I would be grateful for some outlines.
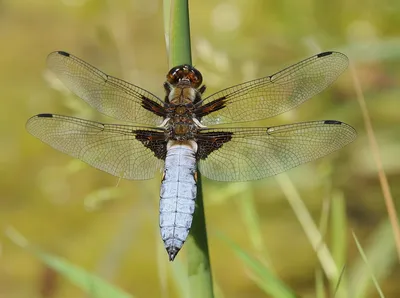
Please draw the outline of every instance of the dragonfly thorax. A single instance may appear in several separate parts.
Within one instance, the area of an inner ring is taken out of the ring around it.
[[[173,110],[171,111],[170,116],[166,124],[169,139],[178,140],[188,140],[193,139],[198,130],[198,126],[193,119],[193,107],[192,103],[187,105],[172,105]]]
[[[176,104],[174,105],[182,104],[186,104],[193,103],[199,95],[197,90],[185,82],[187,81],[182,81],[177,87],[173,87],[169,93],[168,96],[169,103]]]
[[[170,88],[166,88],[168,99],[168,106],[166,107],[167,115],[166,119],[168,119],[165,126],[167,129],[169,139],[176,140],[190,140],[194,138],[195,133],[197,133],[199,127],[193,119],[196,117],[194,111],[194,103],[200,98],[200,94],[197,89],[193,88],[188,80],[182,79],[174,86],[169,85]]]

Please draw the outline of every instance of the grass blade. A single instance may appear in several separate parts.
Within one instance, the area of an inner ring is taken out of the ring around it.
[[[378,292],[380,297],[383,298],[384,298],[384,295],[380,287],[376,277],[371,267],[370,266],[368,259],[364,252],[364,251],[355,234],[353,230],[352,234],[355,241],[358,249],[363,260],[366,266],[374,284],[376,289]]]
[[[272,297],[279,298],[292,298],[297,297],[291,289],[275,276],[275,275],[271,270],[258,260],[247,253],[231,240],[225,236],[219,235],[234,251],[237,255],[246,265],[251,271],[255,278],[254,279],[258,286],[266,293]]]
[[[72,283],[94,298],[107,298],[111,297],[116,298],[133,298],[133,296],[115,287],[104,280],[75,265],[71,264],[68,260],[46,253],[30,244],[26,238],[13,228],[9,227],[6,231],[7,236],[16,244],[30,252],[48,266],[70,281]]]
[[[324,280],[322,271],[319,269],[317,269],[315,276],[316,293],[315,297],[318,298],[324,298],[326,297],[325,293]]]
[[[370,237],[369,242],[370,244],[363,250],[365,255],[368,260],[368,265],[366,265],[362,257],[353,265],[349,271],[349,297],[360,298],[366,297],[367,292],[368,293],[371,286],[371,276],[370,271],[372,269],[376,279],[381,280],[389,275],[393,267],[397,264],[396,259],[396,249],[391,232],[391,226],[389,221],[385,221],[375,229],[373,236]]]
[[[297,217],[313,248],[316,252],[321,265],[328,279],[337,281],[338,275],[338,270],[330,252],[327,246],[323,240],[322,236],[312,218],[305,205],[292,182],[286,174],[283,173],[276,176],[276,179],[280,186]]]
[[[387,210],[389,218],[391,223],[398,255],[399,260],[400,262],[400,230],[398,218],[396,209],[394,204],[393,199],[389,185],[383,166],[382,161],[372,125],[368,110],[363,94],[359,80],[354,67],[351,63],[350,68],[353,79],[355,90],[357,95],[357,99],[361,109],[368,138],[374,161],[376,165],[383,195]]]

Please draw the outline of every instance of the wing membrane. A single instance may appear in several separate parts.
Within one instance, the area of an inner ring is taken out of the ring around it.
[[[210,179],[222,181],[243,181],[260,179],[280,173],[304,163],[317,159],[341,148],[356,139],[356,131],[350,126],[339,121],[327,120],[321,121],[308,122],[264,128],[205,129],[198,135],[199,152],[204,151],[202,145],[209,146],[211,142],[217,149],[205,148],[210,153],[199,161],[199,169],[202,174]],[[223,140],[220,142],[212,142],[212,140]]]
[[[143,108],[143,101],[154,103],[162,107],[163,103],[159,98],[147,91],[139,87],[106,74],[78,58],[65,52],[58,51],[50,54],[47,59],[48,66],[67,87],[75,94],[102,113],[120,120],[149,125],[159,125],[163,118]]]
[[[154,177],[156,171],[162,167],[163,161],[157,158],[155,152],[161,152],[166,150],[166,142],[159,139],[163,136],[163,131],[160,129],[123,125],[104,124],[65,116],[50,114],[40,114],[29,119],[26,126],[28,131],[33,135],[58,150],[80,159],[92,166],[116,176],[127,179],[149,179]],[[152,137],[160,141],[148,142],[144,145],[145,139],[151,139]]]
[[[271,117],[292,109],[323,90],[333,82],[347,67],[348,63],[348,59],[344,54],[337,52],[324,52],[304,60],[270,76],[250,81],[222,90],[204,99],[203,105],[219,107],[218,111],[207,115],[202,118],[203,125],[211,125],[259,120]]]

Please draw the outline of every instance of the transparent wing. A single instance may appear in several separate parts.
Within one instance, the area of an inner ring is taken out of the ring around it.
[[[49,69],[56,74],[59,79],[75,94],[102,113],[120,120],[149,125],[159,125],[162,121],[162,117],[144,108],[143,105],[147,104],[159,109],[163,107],[163,102],[159,98],[147,91],[139,87],[106,74],[78,58],[65,52],[59,51],[49,54],[47,61]]]
[[[209,114],[203,117],[201,121],[204,125],[213,125],[225,123],[244,122],[265,119],[279,114],[292,109],[323,90],[333,82],[348,67],[348,59],[344,54],[337,52],[324,52],[309,58],[291,66],[273,75],[236,85],[218,92],[204,99],[203,103],[203,107]],[[214,113],[211,111],[215,109]]]
[[[29,119],[26,125],[28,132],[54,148],[76,158],[80,159],[94,167],[119,177],[127,179],[148,179],[153,178],[157,170],[161,168],[163,161],[156,157],[158,152],[159,157],[167,144],[162,140],[163,134],[162,130],[134,126],[122,125],[104,124],[65,116],[50,114],[40,114]],[[145,142],[149,139],[154,142]]]
[[[356,137],[356,131],[350,126],[342,122],[331,120],[308,122],[265,128],[204,129],[198,136],[199,154],[200,158],[199,169],[202,174],[210,179],[222,181],[243,181],[260,179],[280,173],[304,163],[317,159],[343,147],[353,141]]]

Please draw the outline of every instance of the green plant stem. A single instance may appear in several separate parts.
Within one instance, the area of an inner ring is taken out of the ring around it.
[[[189,281],[191,292],[191,297],[214,297],[213,292],[212,276],[210,264],[206,226],[202,190],[201,176],[198,173],[197,188],[196,210],[193,218],[193,222],[190,235],[186,244],[188,251],[188,267]]]
[[[188,0],[166,0],[165,2],[170,3],[164,5],[164,8],[169,8],[169,11],[164,14],[166,18],[166,30],[168,30],[166,36],[169,36],[166,41],[167,41],[167,47],[169,58],[169,67],[171,68],[178,65],[187,64],[192,64],[191,53],[190,31],[189,16]]]
[[[207,236],[203,201],[201,177],[198,172],[196,206],[191,231],[187,241],[184,247],[188,254],[188,267],[190,294],[191,298],[198,297],[206,298],[209,297],[214,297]],[[189,17],[188,0],[165,0],[164,5],[165,29],[167,48],[169,56],[169,64],[170,68],[183,64],[192,64],[191,57],[190,32]]]

